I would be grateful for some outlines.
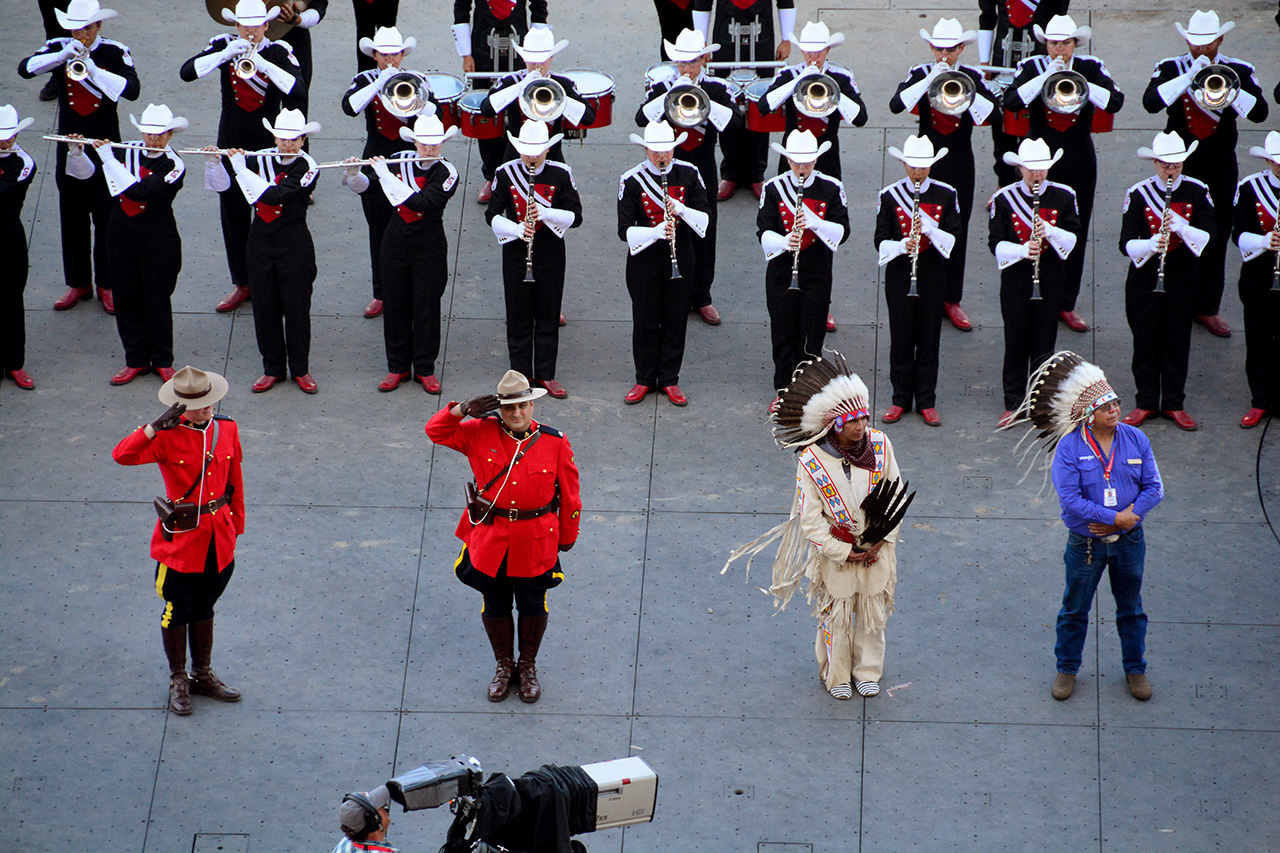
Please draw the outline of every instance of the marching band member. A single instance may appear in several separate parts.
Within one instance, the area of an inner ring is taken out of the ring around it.
[[[702,33],[706,42],[715,42],[717,49],[711,58],[717,62],[786,61],[790,55],[796,15],[794,0],[720,0],[693,0],[692,28]],[[770,135],[735,126],[720,134],[722,180],[716,190],[718,201],[728,200],[739,186],[750,187],[758,200],[762,193]],[[750,68],[761,78],[771,77],[762,69]],[[718,69],[717,76],[728,76],[728,69]],[[776,7],[777,29],[773,26]],[[707,184],[709,190],[716,185]]]
[[[1184,165],[1184,175],[1204,181],[1211,194],[1216,218],[1212,240],[1201,263],[1202,273],[1193,319],[1218,337],[1230,337],[1230,327],[1218,314],[1224,286],[1225,255],[1231,232],[1232,202],[1239,175],[1236,153],[1238,116],[1259,124],[1267,118],[1268,107],[1252,65],[1219,53],[1225,34],[1234,29],[1234,21],[1220,24],[1217,12],[1195,12],[1186,27],[1175,21],[1175,27],[1188,44],[1188,53],[1159,61],[1144,94],[1143,105],[1149,113],[1167,112],[1165,132],[1176,132],[1185,140],[1195,139],[1199,144]],[[1191,84],[1198,71],[1212,64],[1226,65],[1239,77],[1240,89],[1228,108],[1219,110],[1203,107],[1192,95]]]
[[[502,247],[502,265],[510,368],[524,374],[552,396],[561,400],[569,395],[556,377],[559,323],[566,265],[564,236],[568,229],[580,226],[583,220],[581,200],[569,166],[547,160],[547,151],[560,141],[560,135],[550,136],[545,122],[525,121],[518,136],[507,133],[520,158],[501,165],[494,177],[494,192],[484,215]]]
[[[20,61],[18,71],[26,79],[49,71],[59,83],[58,129],[62,135],[79,134],[92,139],[120,140],[117,104],[121,99],[136,100],[141,87],[128,46],[101,36],[102,23],[117,16],[116,10],[100,8],[98,0],[72,0],[65,12],[54,9],[59,23],[72,34],[69,38],[52,38],[33,55]],[[68,180],[66,174],[68,144],[57,144],[56,177],[59,194],[61,244],[67,292],[54,303],[55,310],[66,310],[91,297],[96,280],[99,299],[107,313],[114,313],[106,234],[113,203],[101,176],[87,181]],[[84,76],[68,74],[68,65],[83,63]]]
[[[1024,138],[1016,153],[1005,153],[1005,162],[1018,168],[1022,179],[997,191],[991,202],[988,243],[1001,271],[1000,297],[1005,349],[1002,374],[1004,409],[999,425],[1008,424],[1025,392],[1028,378],[1055,349],[1057,324],[1062,302],[1066,259],[1076,247],[1080,228],[1074,191],[1069,187],[1046,179],[1050,168],[1064,155],[1061,149],[1053,153],[1042,139]]]
[[[399,0],[352,0],[356,33],[356,64],[357,72],[375,68],[374,60],[360,49],[360,43],[363,39],[374,37],[378,29],[397,27]]]
[[[689,401],[677,384],[684,353],[691,279],[695,271],[693,236],[704,237],[710,216],[706,189],[695,166],[675,162],[673,152],[688,136],[683,132],[677,137],[667,122],[650,122],[642,137],[631,133],[631,141],[646,148],[646,159],[623,175],[619,184],[618,233],[629,249],[625,280],[632,301],[633,329],[633,354],[637,382],[624,397],[625,404],[637,404],[656,388],[665,393],[672,405],[685,406]]]
[[[245,250],[249,285],[255,294],[252,304],[258,348],[263,358],[264,374],[251,386],[254,394],[268,391],[288,373],[304,393],[317,394],[317,384],[309,373],[311,295],[317,271],[313,241],[306,222],[308,202],[318,174],[315,161],[301,149],[307,136],[321,129],[318,123],[308,122],[300,111],[283,109],[273,125],[264,118],[262,123],[275,140],[275,146],[255,153],[233,148],[227,153],[237,185],[255,213]],[[206,186],[224,194],[231,186],[225,169],[209,168],[207,157]],[[256,167],[250,168],[246,159],[251,156]]]
[[[174,116],[168,106],[149,104],[139,120],[130,114],[131,123],[142,133],[142,140],[120,150],[123,163],[105,140],[92,141],[93,159],[78,145],[68,158],[68,175],[84,179],[94,176],[100,164],[109,192],[120,202],[113,211],[106,235],[115,298],[117,327],[125,354],[126,366],[111,377],[111,385],[122,386],[153,369],[165,383],[173,377],[173,329],[171,301],[182,265],[182,245],[173,212],[173,201],[185,182],[185,164],[169,145],[174,134],[188,129],[187,119]]]
[[[8,269],[4,284],[0,286],[0,336],[5,341],[0,347],[0,375],[9,375],[22,390],[33,390],[36,384],[24,368],[25,356],[25,316],[23,297],[29,271],[27,239],[21,220],[21,212],[27,192],[37,169],[34,159],[17,144],[17,134],[35,121],[30,117],[20,120],[16,109],[7,104],[0,107],[0,250]]]
[[[1245,369],[1251,393],[1251,407],[1241,419],[1241,428],[1254,428],[1267,413],[1280,413],[1280,290],[1277,258],[1280,251],[1280,167],[1280,133],[1273,131],[1267,135],[1264,147],[1254,146],[1249,149],[1250,155],[1267,161],[1267,169],[1246,177],[1237,189],[1233,218],[1233,238],[1243,257],[1238,287],[1244,310],[1246,350]]]
[[[1030,116],[1030,137],[1044,140],[1051,148],[1060,147],[1065,156],[1051,169],[1051,179],[1070,187],[1076,192],[1081,225],[1080,240],[1087,243],[1097,179],[1097,159],[1092,137],[1091,124],[1095,109],[1115,114],[1123,104],[1124,98],[1101,60],[1091,56],[1075,53],[1076,48],[1091,37],[1091,27],[1077,27],[1071,16],[1057,15],[1042,29],[1038,23],[1033,25],[1034,36],[1047,48],[1047,54],[1030,57],[1020,62],[1013,82],[1005,93],[1004,108],[1012,113],[1026,109]],[[1076,113],[1051,111],[1041,97],[1043,87],[1052,75],[1060,71],[1070,71],[1080,74],[1088,84],[1088,98]],[[1090,327],[1075,311],[1081,284],[1086,253],[1083,249],[1070,255],[1066,265],[1061,320],[1075,332],[1085,332]]]
[[[372,169],[393,212],[381,242],[380,259],[385,300],[384,339],[389,372],[377,388],[387,393],[414,376],[428,394],[441,394],[441,385],[434,372],[440,346],[440,303],[448,281],[448,243],[442,223],[444,209],[458,187],[458,170],[441,156],[443,143],[458,133],[456,126],[446,130],[437,115],[418,116],[413,128],[402,127],[399,133],[416,150],[389,156],[375,155]],[[370,180],[354,165],[344,177],[349,187],[366,196]]]
[[[414,37],[403,38],[396,27],[380,28],[372,38],[361,38],[359,50],[374,60],[377,68],[363,70],[355,75],[340,104],[345,114],[354,117],[363,112],[366,120],[367,139],[361,158],[392,157],[402,151],[412,150],[412,143],[403,137],[404,130],[421,114],[439,114],[440,106],[430,91],[429,82],[425,75],[401,68],[403,59],[417,47]],[[372,300],[363,311],[366,318],[376,318],[383,312],[383,298],[381,277],[381,245],[387,224],[394,216],[394,207],[389,203],[385,194],[360,192],[361,203],[368,228],[371,269]],[[381,93],[390,78],[397,74],[412,74],[424,96],[424,106],[417,115],[400,115],[391,111]],[[366,187],[373,173],[371,168],[365,168]]]
[[[494,72],[514,72],[523,67],[525,62],[511,52],[514,46],[523,43],[530,28],[547,28],[548,0],[475,0],[473,17],[471,0],[454,0],[454,23],[451,28],[457,53],[461,57],[464,74]],[[485,182],[481,185],[477,202],[488,203],[492,190],[491,182],[498,166],[506,160],[506,141],[500,138],[477,140]]]
[[[928,43],[934,61],[913,66],[890,100],[890,111],[895,114],[908,111],[919,116],[918,135],[928,139],[934,148],[945,148],[949,153],[944,163],[938,164],[931,171],[935,181],[942,181],[955,188],[960,208],[960,230],[956,237],[956,246],[946,261],[946,291],[943,295],[943,311],[957,331],[972,331],[972,324],[960,305],[963,293],[969,219],[972,213],[975,178],[972,138],[973,128],[984,124],[999,110],[996,97],[985,84],[981,72],[959,62],[966,45],[976,40],[974,31],[964,31],[958,19],[942,18],[934,27],[932,33],[921,28],[919,36]],[[955,116],[938,110],[930,103],[929,91],[936,78],[944,72],[960,72],[969,78],[974,90],[972,101],[963,113]]]
[[[183,81],[191,82],[220,69],[221,111],[217,139],[218,147],[257,150],[271,146],[271,135],[262,129],[268,116],[274,116],[280,111],[286,95],[294,97],[306,87],[300,81],[300,70],[288,45],[268,39],[265,34],[268,24],[280,15],[279,6],[267,10],[262,0],[239,0],[234,11],[224,8],[222,16],[236,27],[236,34],[226,33],[213,37],[205,50],[185,62],[178,73]],[[246,248],[252,221],[252,210],[240,191],[232,189],[229,184],[219,197],[220,215],[225,250],[233,290],[215,306],[219,313],[232,312],[251,296],[246,266]],[[237,73],[237,62],[244,58],[251,58],[256,72],[246,79]]]
[[[788,170],[766,182],[757,214],[757,236],[768,262],[765,275],[766,302],[770,318],[772,356],[774,364],[773,387],[778,390],[787,387],[799,362],[821,354],[826,332],[832,285],[833,252],[849,238],[849,217],[843,183],[816,167],[832,144],[828,139],[820,143],[810,130],[793,130],[786,135],[786,145],[771,144],[788,165]],[[790,288],[794,277],[798,288]]]
[[[1155,161],[1155,175],[1131,187],[1126,194],[1118,248],[1131,262],[1126,280],[1126,313],[1134,339],[1133,373],[1136,387],[1133,410],[1122,421],[1136,427],[1160,411],[1181,429],[1195,431],[1198,425],[1184,409],[1192,320],[1197,297],[1196,284],[1203,272],[1198,261],[1211,243],[1217,220],[1210,191],[1204,183],[1184,174],[1184,165],[1199,145],[1194,139],[1188,147],[1179,133],[1157,133],[1150,148],[1138,148],[1138,157]]]
[[[902,150],[889,146],[888,153],[904,163],[906,177],[881,190],[874,237],[881,266],[885,267],[885,299],[889,317],[890,337],[890,378],[893,389],[892,404],[881,419],[892,424],[914,408],[929,427],[942,424],[935,406],[941,322],[949,269],[947,260],[959,247],[962,230],[961,211],[955,188],[930,176],[933,166],[950,152],[944,147],[936,152],[928,136],[909,136]]]
[[[651,84],[646,93],[646,101],[636,113],[636,124],[642,127],[650,122],[664,120],[666,96],[673,87],[693,85],[703,90],[709,100],[709,112],[705,120],[686,129],[686,139],[675,151],[676,158],[696,166],[706,188],[717,187],[716,140],[720,132],[741,126],[742,120],[735,108],[735,95],[724,79],[703,74],[707,55],[719,48],[717,44],[707,45],[698,30],[684,30],[673,43],[663,42],[667,56],[677,64],[677,76]],[[690,310],[698,312],[705,323],[713,326],[721,324],[720,314],[713,304],[710,292],[715,273],[716,244],[718,215],[716,194],[709,192],[710,217],[705,238],[695,241],[696,273],[691,288]]]
[[[532,28],[515,50],[524,61],[525,68],[499,78],[492,85],[489,96],[482,102],[481,115],[492,117],[505,110],[505,123],[508,128],[520,126],[526,118],[519,103],[520,96],[532,78],[542,77],[554,80],[564,88],[565,104],[562,114],[549,124],[548,135],[561,135],[565,122],[588,126],[595,118],[595,109],[582,100],[572,80],[566,76],[551,74],[551,58],[569,44],[567,40],[556,41],[550,28]],[[548,152],[549,159],[564,163],[560,143],[556,142]],[[519,155],[509,142],[505,148],[501,162],[516,160]]]

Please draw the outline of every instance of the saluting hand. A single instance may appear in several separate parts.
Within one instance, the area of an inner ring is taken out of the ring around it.
[[[182,414],[186,411],[187,407],[184,403],[179,402],[175,402],[158,418],[149,424],[154,431],[165,431],[175,428],[178,424]]]
[[[472,397],[461,404],[460,408],[463,416],[468,417],[478,418],[487,413],[499,409],[499,402],[495,394],[486,394]]]

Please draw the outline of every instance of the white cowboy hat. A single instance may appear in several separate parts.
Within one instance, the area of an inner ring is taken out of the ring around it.
[[[568,40],[555,41],[552,30],[548,28],[536,28],[529,30],[524,39],[523,44],[514,46],[517,52],[526,63],[538,63],[546,61],[569,45]]]
[[[360,38],[358,46],[360,51],[365,55],[371,57],[375,51],[384,54],[391,54],[402,53],[406,56],[415,49],[417,43],[414,37],[403,38],[397,27],[381,27],[377,29],[372,39],[365,37]]]
[[[188,129],[189,124],[186,118],[180,117],[175,117],[170,109],[165,105],[150,104],[142,111],[141,121],[130,114],[130,121],[140,132],[148,134],[162,134],[168,131],[182,132]]]
[[[1270,131],[1264,142],[1264,146],[1251,146],[1248,151],[1251,156],[1267,160],[1271,162],[1280,164],[1280,132]],[[0,117],[2,117],[4,108],[0,108]],[[8,138],[1,135],[0,138]],[[4,129],[0,129],[1,134]]]
[[[1087,26],[1077,26],[1072,17],[1068,15],[1054,15],[1043,29],[1037,24],[1033,24],[1033,32],[1036,39],[1041,42],[1075,39],[1078,44],[1083,44],[1091,38],[1091,28]]]
[[[902,151],[892,146],[888,147],[887,153],[903,162],[908,166],[920,168],[930,166],[946,155],[949,149],[944,147],[936,153],[932,142],[928,137],[911,135],[906,139]]]
[[[932,33],[922,28],[919,32],[921,38],[936,48],[950,48],[958,45],[973,43],[976,39],[976,32],[969,30],[964,30],[958,19],[950,18],[942,18],[935,24]]]
[[[401,139],[408,142],[415,142],[427,145],[437,145],[449,140],[457,134],[459,129],[455,126],[445,129],[440,118],[435,113],[428,115],[419,115],[411,128],[407,126],[402,126],[399,131]]]
[[[1142,159],[1157,160],[1168,163],[1182,163],[1197,147],[1199,142],[1193,140],[1190,146],[1187,146],[1181,136],[1175,132],[1157,133],[1150,148],[1140,147],[1137,151],[1137,156]]]
[[[300,110],[285,109],[280,112],[273,126],[266,118],[262,119],[263,126],[276,138],[283,139],[295,139],[304,135],[309,135],[320,130],[321,124],[314,122],[307,122],[305,116]]]
[[[227,22],[249,26],[257,26],[270,22],[280,15],[281,11],[280,6],[273,6],[269,11],[261,0],[240,0],[236,4],[234,11],[224,8],[221,15]]]
[[[11,139],[34,122],[34,118],[30,117],[19,120],[18,111],[12,106],[7,104],[0,107],[0,140],[7,140]]]
[[[1020,144],[1017,152],[1005,152],[1002,159],[1007,165],[1020,166],[1033,170],[1043,170],[1048,169],[1062,157],[1064,152],[1060,149],[1052,154],[1047,143],[1040,139],[1026,138]]]
[[[520,155],[529,156],[536,156],[548,150],[563,139],[562,132],[550,136],[547,122],[528,120],[521,125],[518,136],[511,134],[508,130],[507,135],[512,145]]]
[[[158,393],[159,401],[167,405],[182,403],[190,410],[202,408],[212,405],[222,399],[228,391],[228,382],[224,377],[216,373],[200,370],[188,365],[176,371],[173,376],[162,385]]]
[[[787,135],[784,146],[777,143],[769,144],[772,150],[798,163],[807,163],[814,162],[831,147],[831,141],[825,141],[819,145],[813,133],[807,130],[793,130]]]
[[[841,33],[831,34],[826,24],[821,22],[808,22],[804,26],[798,38],[793,33],[787,37],[801,52],[817,52],[843,43],[845,36]]]
[[[1216,11],[1205,12],[1197,10],[1191,17],[1185,29],[1179,22],[1175,22],[1174,26],[1186,41],[1191,45],[1202,46],[1210,43],[1234,29],[1235,23],[1231,21],[1221,25]]]
[[[64,29],[71,30],[83,29],[94,23],[117,17],[118,12],[114,10],[101,8],[98,0],[71,0],[65,12],[55,8],[55,14],[59,23]]]
[[[500,405],[509,405],[537,399],[547,394],[546,388],[531,388],[528,378],[516,370],[508,370],[503,376],[497,385],[496,394]]]
[[[673,62],[689,62],[710,54],[719,49],[720,45],[715,43],[707,45],[703,34],[697,29],[685,29],[679,33],[674,43],[663,41],[666,54]]]
[[[665,152],[670,151],[682,144],[688,136],[687,132],[682,132],[677,136],[666,120],[651,122],[645,127],[643,138],[635,133],[630,134],[630,141],[644,146],[648,149],[657,152]]]

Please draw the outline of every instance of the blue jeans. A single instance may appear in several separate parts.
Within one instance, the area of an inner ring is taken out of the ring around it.
[[[1146,668],[1144,656],[1147,618],[1142,608],[1141,590],[1145,553],[1144,535],[1140,525],[1123,535],[1114,543],[1108,544],[1070,532],[1064,556],[1066,581],[1062,607],[1057,618],[1055,654],[1059,673],[1075,674],[1079,670],[1088,627],[1090,608],[1103,571],[1109,570],[1112,593],[1116,604],[1116,625],[1121,643],[1123,666],[1125,673],[1144,673]],[[1091,563],[1085,562],[1091,553]]]

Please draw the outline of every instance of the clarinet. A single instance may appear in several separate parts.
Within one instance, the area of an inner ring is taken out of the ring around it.
[[[1171,224],[1171,201],[1174,179],[1171,177],[1167,179],[1162,216],[1161,227],[1158,233],[1163,240],[1163,246],[1160,253],[1157,276],[1157,282],[1153,292],[1162,294],[1166,292],[1164,285],[1165,277],[1165,270]]]
[[[667,166],[661,173],[661,183],[663,195],[663,214],[664,229],[671,225],[671,218],[669,208],[668,174],[674,163]],[[675,229],[671,227],[671,233],[668,239],[671,267],[669,279],[673,281],[681,279],[682,277],[678,264]]]
[[[526,213],[524,222],[526,227],[535,223],[536,204],[535,200],[534,167],[526,164],[529,180],[528,195],[526,199]],[[535,283],[535,278],[533,272],[533,261],[534,235],[530,235],[527,240],[525,271],[524,283]]]
[[[1277,251],[1273,268],[1273,276],[1272,285],[1269,291],[1272,292],[1280,291],[1280,251]],[[1274,235],[1280,234],[1280,215],[1278,215],[1275,225],[1270,233]]]
[[[797,236],[797,245],[793,252],[793,259],[790,282],[788,292],[797,292],[801,290],[798,281],[799,258],[801,249],[800,245],[803,235],[803,229],[800,224],[800,218],[804,209],[804,186],[802,181],[797,188],[797,199],[793,221],[792,234]]]
[[[1032,239],[1036,241],[1039,250],[1033,260],[1033,272],[1031,301],[1038,301],[1042,299],[1040,292],[1040,257],[1044,247],[1043,240],[1035,238],[1035,232],[1040,224],[1040,204],[1041,186],[1038,181],[1033,188],[1032,229]]]
[[[910,258],[911,262],[910,283],[907,297],[918,297],[917,286],[917,269],[920,249],[921,223],[919,206],[920,202],[921,182],[914,182],[912,221],[910,236],[914,243]]]

